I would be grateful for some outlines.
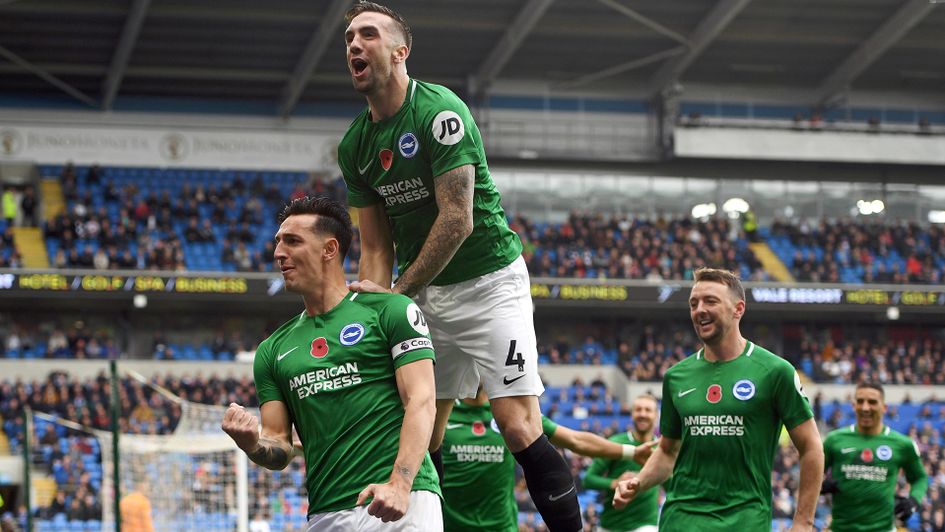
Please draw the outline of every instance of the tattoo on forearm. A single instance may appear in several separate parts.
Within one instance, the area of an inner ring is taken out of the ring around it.
[[[403,466],[399,464],[395,464],[394,468],[396,472],[402,476],[407,480],[412,482],[413,478],[413,474],[410,468]]]
[[[259,447],[254,453],[246,453],[250,459],[257,464],[270,469],[282,469],[289,463],[289,453],[275,440],[264,438],[260,438],[259,443]]]
[[[468,233],[471,222],[471,209],[475,179],[474,169],[470,164],[449,171],[436,178],[436,194],[440,212],[436,222],[431,229],[416,259],[397,281],[394,291],[410,296],[414,295],[444,269],[463,242]]]

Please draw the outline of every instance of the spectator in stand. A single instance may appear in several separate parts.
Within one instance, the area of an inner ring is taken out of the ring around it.
[[[23,226],[32,227],[36,226],[36,214],[37,202],[33,186],[26,186],[23,191],[23,194],[20,200],[20,210],[22,222],[21,223]]]
[[[13,187],[9,185],[2,187],[2,194],[0,194],[0,210],[2,210],[2,215],[8,226],[14,226],[19,215],[19,201],[18,194],[14,192]]]

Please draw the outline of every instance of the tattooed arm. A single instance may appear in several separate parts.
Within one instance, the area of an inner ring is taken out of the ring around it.
[[[401,429],[398,452],[388,482],[381,484],[370,484],[359,495],[357,502],[359,506],[373,498],[368,508],[368,513],[386,522],[400,519],[408,510],[410,493],[415,478],[425,458],[432,433],[436,411],[433,363],[432,359],[422,359],[402,366],[396,370],[395,376],[399,392],[404,408],[404,416]]]
[[[283,470],[294,456],[291,434],[291,422],[285,403],[278,401],[268,401],[261,406],[260,413],[262,420],[262,432],[259,431],[259,420],[239,405],[231,403],[224,415],[222,428],[248,456],[254,463],[272,470]]]
[[[466,238],[472,233],[473,227],[472,205],[475,180],[475,166],[467,164],[448,171],[434,178],[435,196],[439,212],[416,259],[396,282],[393,291],[412,297],[438,275],[447,265]]]

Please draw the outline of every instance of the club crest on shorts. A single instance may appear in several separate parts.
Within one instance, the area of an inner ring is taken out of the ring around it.
[[[388,149],[382,149],[379,153],[379,157],[382,166],[385,171],[391,168],[393,158],[393,154],[392,150]]]
[[[886,461],[892,458],[893,453],[891,448],[887,445],[880,445],[876,451],[876,457],[881,460]]]
[[[417,137],[411,132],[402,134],[398,141],[398,148],[400,153],[403,157],[408,159],[414,157],[417,153],[419,149],[419,143]]]
[[[872,462],[874,456],[873,452],[870,448],[866,448],[862,450],[860,457],[863,462],[868,463]]]
[[[743,379],[735,383],[732,391],[734,396],[738,399],[744,401],[751,399],[755,394],[756,390],[753,382],[747,379]]]
[[[327,341],[325,337],[319,337],[312,340],[310,355],[316,358],[322,358],[326,356],[329,351],[329,347]]]
[[[477,420],[472,425],[471,429],[473,434],[477,436],[483,436],[486,432],[485,424],[481,421]]]
[[[347,346],[355,345],[363,338],[365,330],[363,325],[359,323],[353,323],[345,326],[341,331],[338,339],[342,345]]]
[[[711,384],[707,391],[706,400],[710,403],[714,404],[719,402],[722,397],[722,387],[718,384]]]

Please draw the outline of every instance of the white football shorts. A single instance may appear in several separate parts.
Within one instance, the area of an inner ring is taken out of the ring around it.
[[[352,531],[367,532],[442,532],[443,526],[441,503],[439,496],[431,491],[411,491],[407,513],[400,519],[385,523],[380,519],[367,513],[368,504],[345,510],[315,514],[308,522],[306,532],[348,532]]]
[[[416,300],[426,318],[433,341],[436,358],[435,371],[437,399],[475,398],[480,381],[490,399],[514,396],[540,396],[544,390],[537,369],[538,359],[529,276],[524,259],[520,256],[509,265],[494,272],[463,282],[442,286],[428,286],[417,295]]]

